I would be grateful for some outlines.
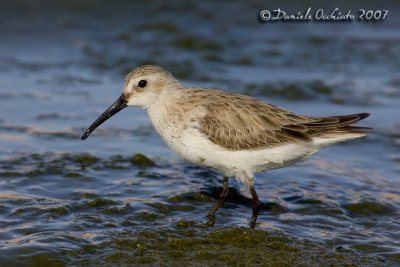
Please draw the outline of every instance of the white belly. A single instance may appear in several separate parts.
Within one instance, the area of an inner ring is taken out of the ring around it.
[[[189,128],[183,131],[179,134],[173,129],[168,129],[164,128],[160,133],[164,140],[169,146],[173,150],[184,159],[197,164],[213,168],[221,171],[228,176],[234,176],[243,183],[250,185],[254,183],[254,174],[258,172],[284,167],[306,159],[316,152],[320,149],[312,143],[304,144],[288,144],[264,148],[232,151],[213,143],[204,135],[194,128]]]

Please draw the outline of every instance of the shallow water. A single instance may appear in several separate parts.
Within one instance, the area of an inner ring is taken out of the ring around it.
[[[233,263],[252,265],[284,265],[303,264],[308,266],[329,265],[395,265],[400,263],[400,118],[400,57],[398,7],[394,4],[385,7],[390,9],[389,19],[382,24],[326,24],[310,23],[261,25],[256,19],[258,11],[267,7],[257,3],[217,4],[188,2],[166,6],[151,1],[145,6],[122,1],[118,5],[92,1],[70,2],[62,6],[43,1],[24,5],[7,3],[1,10],[0,78],[0,260],[4,266],[34,265],[38,266],[138,264],[227,265]],[[214,228],[206,227],[206,215],[221,191],[221,174],[184,162],[166,147],[152,127],[144,111],[131,108],[123,111],[96,130],[85,142],[80,140],[81,133],[121,94],[124,74],[131,68],[144,63],[155,63],[166,67],[187,85],[214,87],[249,94],[300,113],[311,115],[328,115],[365,112],[373,114],[361,124],[375,128],[368,137],[329,147],[302,164],[257,175],[256,188],[263,205],[256,231],[247,228],[251,212],[249,193],[238,183],[231,181],[229,198],[219,214]],[[151,20],[139,14],[155,14]]]

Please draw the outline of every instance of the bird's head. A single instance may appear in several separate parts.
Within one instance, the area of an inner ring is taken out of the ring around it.
[[[99,117],[85,132],[80,139],[84,140],[100,125],[112,116],[128,106],[137,106],[146,109],[152,105],[156,104],[158,99],[164,97],[171,91],[181,87],[179,81],[173,77],[171,73],[161,67],[150,65],[144,65],[133,70],[126,76],[124,90],[120,97],[105,111]]]

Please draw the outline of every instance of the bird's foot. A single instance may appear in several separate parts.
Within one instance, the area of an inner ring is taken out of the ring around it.
[[[218,200],[214,207],[212,208],[208,214],[208,216],[209,220],[207,224],[210,226],[214,226],[215,220],[215,215],[218,210],[223,204],[227,195],[228,195],[229,186],[228,185],[228,177],[224,176],[223,179],[223,189],[221,192]]]
[[[259,210],[255,216],[253,212],[253,215],[250,221],[250,228],[254,229],[257,223],[257,217],[259,212]]]
[[[213,227],[215,223],[215,212],[210,211],[208,214],[208,220],[207,224],[209,227]]]
[[[252,213],[252,217],[250,221],[250,228],[255,228],[258,215],[259,215],[261,207],[261,203],[253,186],[252,187],[251,185],[250,190],[252,197],[252,207],[253,211]]]

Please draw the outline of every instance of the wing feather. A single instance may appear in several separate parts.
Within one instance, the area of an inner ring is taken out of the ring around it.
[[[327,132],[336,132],[340,133],[352,131],[360,131],[360,129],[350,125],[368,116],[367,113],[356,114],[343,116],[321,117],[310,117],[297,114],[248,96],[209,89],[195,89],[188,94],[191,101],[205,108],[205,115],[201,117],[200,126],[200,131],[204,134],[213,142],[231,150],[236,150],[256,148],[270,146],[292,142],[310,142],[314,136],[322,135]],[[211,98],[208,96],[212,94]]]

